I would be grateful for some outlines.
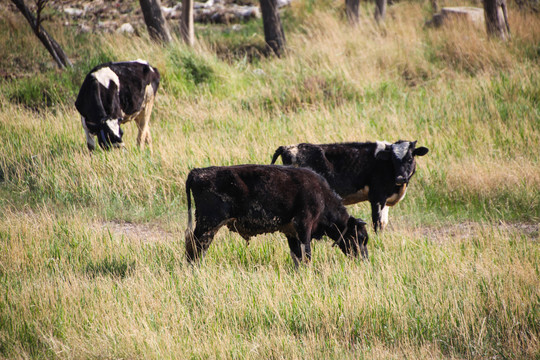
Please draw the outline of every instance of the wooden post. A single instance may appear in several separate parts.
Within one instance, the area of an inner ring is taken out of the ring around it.
[[[180,25],[180,30],[183,41],[189,46],[193,46],[195,41],[194,30],[193,5],[193,0],[182,0],[182,11]]]

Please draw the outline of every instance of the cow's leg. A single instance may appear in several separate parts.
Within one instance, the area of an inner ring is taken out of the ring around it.
[[[188,262],[192,262],[199,259],[199,258],[203,258],[220,226],[206,227],[196,226],[194,232],[190,234],[186,234],[185,242],[186,250],[186,255]]]
[[[145,100],[143,106],[140,113],[135,120],[137,124],[139,132],[137,139],[137,143],[141,150],[144,148],[145,144],[151,149],[151,137],[149,128],[149,124],[152,111],[154,103],[154,95],[153,90],[151,85],[148,85],[145,91]]]
[[[374,230],[377,234],[378,230],[383,230],[383,225],[382,220],[385,206],[387,208],[385,204],[387,202],[383,201],[379,201],[375,200],[374,201],[370,201],[372,210],[372,219]],[[387,221],[387,209],[386,211],[386,223]]]
[[[386,229],[387,226],[389,221],[388,218],[389,206],[385,205],[384,205],[381,211],[381,217],[380,221],[381,231]]]
[[[144,149],[145,144],[150,146],[150,142],[151,142],[149,129],[147,115],[146,111],[142,111],[141,113],[135,120],[137,124],[138,128],[137,144],[141,150]]]
[[[297,233],[300,245],[302,262],[306,262],[306,263],[311,261],[311,232],[310,228],[307,224],[311,224],[311,218],[307,218],[295,224],[295,229]]]
[[[95,150],[95,139],[93,135],[90,132],[86,124],[86,122],[85,118],[81,116],[81,120],[83,128],[85,132],[87,145],[88,149],[91,151]]]
[[[302,255],[303,255],[300,242],[296,237],[291,236],[287,236],[287,239],[289,244],[290,250],[290,254],[294,264],[296,268],[297,267],[302,259]]]
[[[306,243],[301,245],[302,247],[302,253],[304,254],[306,263],[307,262],[311,262],[312,255],[311,254],[311,241],[309,241]]]

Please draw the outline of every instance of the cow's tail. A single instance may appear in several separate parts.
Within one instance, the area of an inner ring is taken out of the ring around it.
[[[186,231],[185,230],[186,243],[193,240],[193,223],[191,207],[191,186],[193,179],[193,177],[192,172],[190,172],[186,181],[185,190],[186,190],[187,204],[188,219]]]
[[[275,164],[275,163],[278,158],[278,157],[282,155],[285,149],[285,147],[283,146],[279,146],[281,147],[278,147],[274,154],[272,158],[271,164]]]

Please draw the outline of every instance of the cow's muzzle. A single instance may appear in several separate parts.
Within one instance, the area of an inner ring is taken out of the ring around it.
[[[406,178],[403,176],[398,176],[396,179],[396,184],[397,186],[401,186],[407,183],[407,178]]]

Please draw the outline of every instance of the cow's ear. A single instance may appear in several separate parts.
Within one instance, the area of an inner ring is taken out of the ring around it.
[[[427,154],[429,150],[428,148],[424,147],[420,147],[413,150],[413,156],[423,156]]]
[[[379,151],[375,156],[376,159],[379,160],[386,161],[391,159],[391,151],[387,150],[381,150],[383,151]]]

